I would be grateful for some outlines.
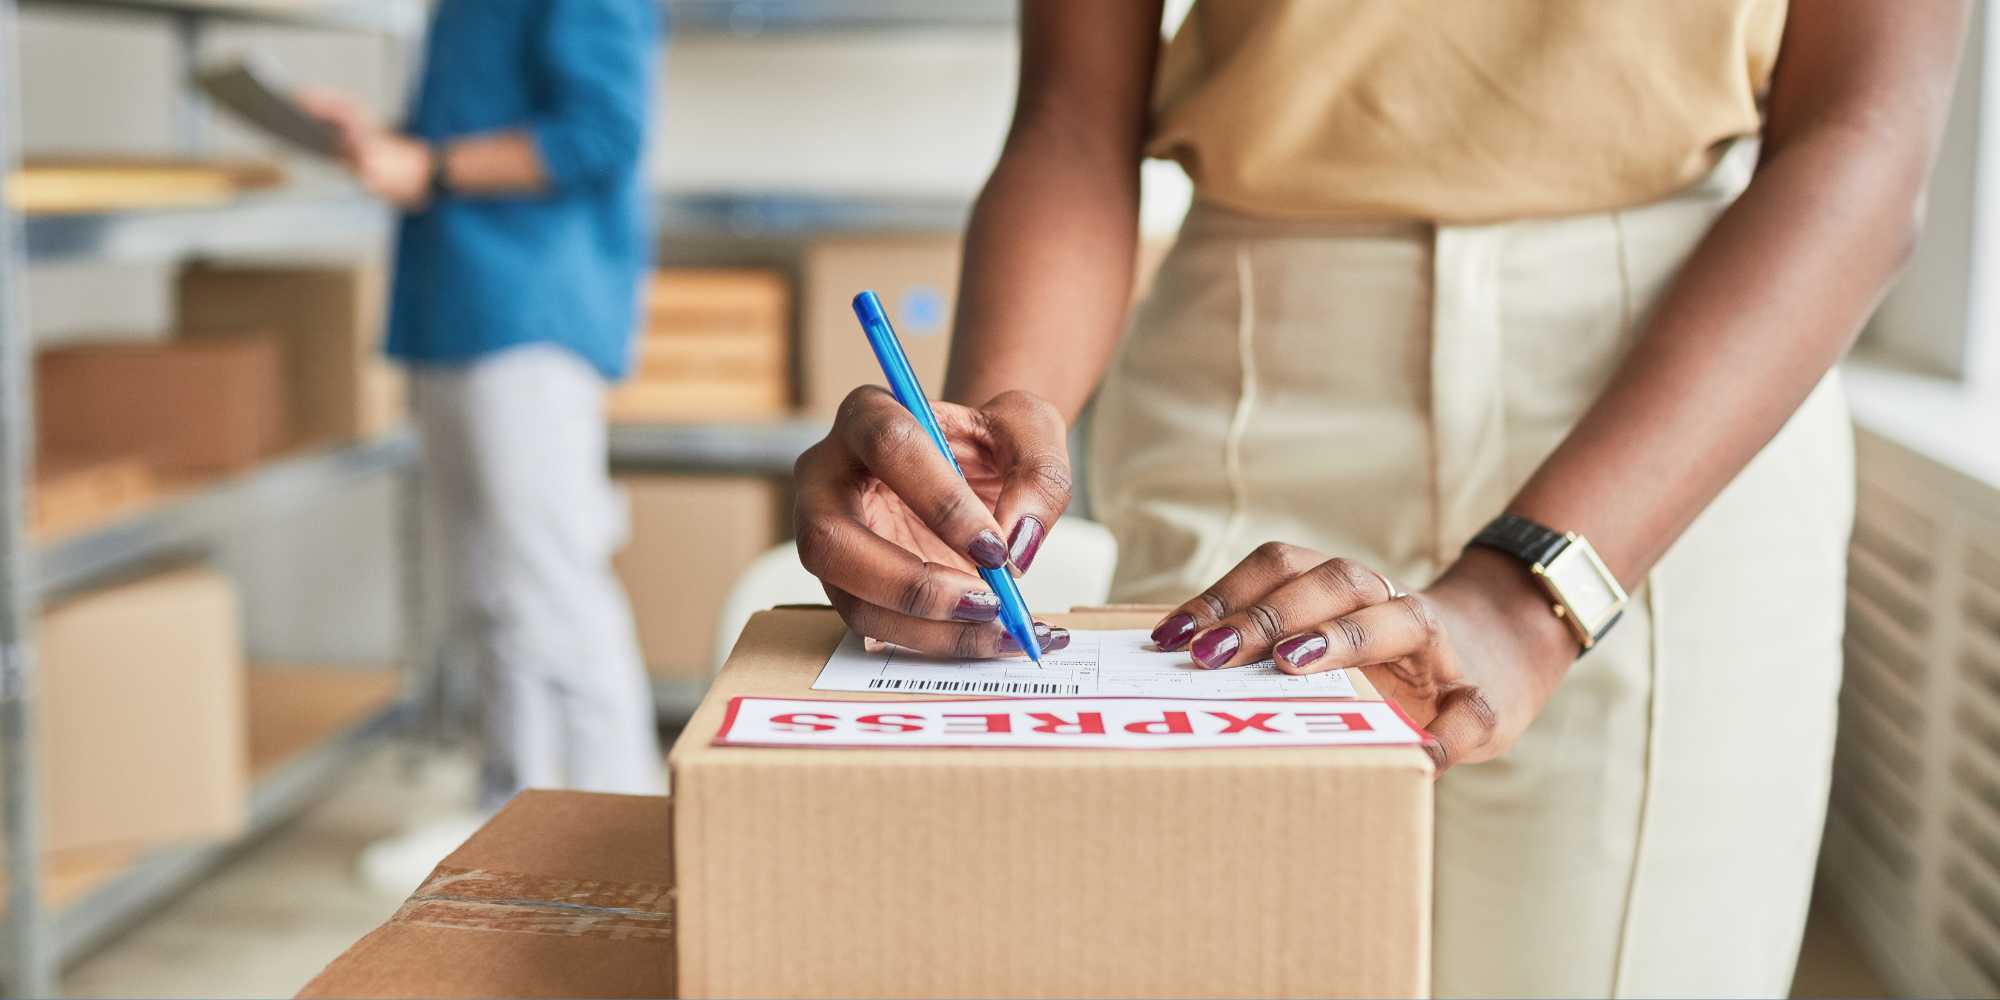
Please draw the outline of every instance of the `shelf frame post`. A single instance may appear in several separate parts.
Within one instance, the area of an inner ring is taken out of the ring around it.
[[[50,924],[44,911],[40,865],[42,839],[35,717],[34,577],[32,544],[27,531],[27,482],[34,439],[31,360],[32,348],[25,303],[25,237],[21,219],[5,198],[0,198],[0,779],[3,789],[8,887],[5,931],[6,989],[12,995],[47,996],[56,992],[56,964]],[[21,91],[16,0],[0,0],[0,186],[14,174],[20,160]]]

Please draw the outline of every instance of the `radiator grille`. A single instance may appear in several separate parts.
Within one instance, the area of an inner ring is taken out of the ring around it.
[[[2000,993],[2000,492],[1863,430],[1857,440],[1859,487],[1850,562],[1845,681],[1821,881],[1868,948],[1875,967],[1897,991],[1912,995],[1986,996]]]

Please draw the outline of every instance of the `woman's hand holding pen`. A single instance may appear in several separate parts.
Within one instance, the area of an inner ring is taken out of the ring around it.
[[[1163,618],[1152,637],[1164,649],[1188,649],[1196,665],[1208,669],[1232,668],[1271,658],[1282,672],[1299,674],[1358,667],[1384,696],[1394,701],[1438,740],[1429,748],[1439,768],[1493,759],[1509,749],[1541,710],[1577,653],[1577,644],[1518,565],[1496,553],[1473,548],[1426,590],[1401,595],[1382,574],[1356,561],[1327,557],[1303,547],[1274,542],[1261,546],[1216,583]]]
[[[844,399],[828,436],[803,454],[796,464],[796,532],[802,564],[823,582],[830,601],[854,632],[921,651],[966,658],[994,658],[1021,652],[998,623],[999,601],[972,569],[1008,565],[1024,573],[1071,499],[1071,478],[1064,420],[1053,405],[1024,391],[1004,392],[978,408],[937,401],[932,407],[965,477],[956,475],[914,418],[884,389],[865,385]],[[1069,633],[1037,622],[1034,629],[1045,653],[1068,645]]]

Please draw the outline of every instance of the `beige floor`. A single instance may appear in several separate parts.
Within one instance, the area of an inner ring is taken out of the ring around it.
[[[332,798],[70,972],[63,981],[66,992],[79,997],[247,997],[290,996],[335,955],[394,911],[401,898],[371,892],[353,876],[353,860],[362,846],[413,819],[437,814],[455,790],[470,787],[470,763],[455,758],[433,763],[410,775],[399,753],[385,751],[370,758]],[[1824,910],[1817,907],[1808,930],[1793,995],[1836,998],[1887,996],[1887,988],[1865,967],[1845,930]]]

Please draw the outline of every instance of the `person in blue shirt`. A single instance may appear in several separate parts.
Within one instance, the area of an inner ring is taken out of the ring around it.
[[[386,350],[411,368],[414,417],[424,437],[426,488],[449,560],[452,646],[477,660],[485,699],[481,805],[490,811],[523,786],[552,786],[644,794],[661,788],[652,705],[625,598],[609,566],[625,517],[606,470],[605,385],[626,373],[643,272],[649,263],[641,171],[658,43],[655,0],[442,0],[436,6],[411,114],[402,130],[385,128],[338,94],[302,94],[306,108],[338,129],[347,165],[363,187],[401,209]]]

